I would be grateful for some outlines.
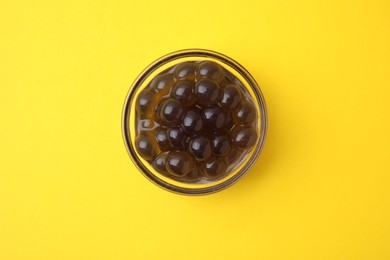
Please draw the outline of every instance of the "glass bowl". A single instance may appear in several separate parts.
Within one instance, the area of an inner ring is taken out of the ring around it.
[[[148,179],[160,187],[169,191],[180,194],[189,195],[201,195],[213,193],[224,189],[235,183],[249,172],[259,157],[264,146],[267,133],[267,113],[265,101],[261,91],[258,85],[254,79],[245,68],[232,59],[222,54],[213,51],[200,49],[189,49],[174,52],[160,58],[147,67],[138,77],[131,87],[126,98],[122,118],[122,126],[123,136],[126,147],[131,159],[142,174]],[[248,98],[253,101],[256,112],[256,116],[255,121],[252,126],[257,134],[252,148],[229,168],[223,176],[215,180],[201,179],[194,181],[188,181],[177,178],[173,178],[159,172],[147,161],[142,157],[135,147],[136,138],[139,131],[136,107],[136,101],[141,92],[149,86],[154,78],[161,73],[171,69],[184,62],[192,62],[196,64],[205,61],[210,61],[218,64],[228,73],[232,76]]]

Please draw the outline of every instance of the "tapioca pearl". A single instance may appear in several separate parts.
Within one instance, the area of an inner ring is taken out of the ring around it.
[[[212,107],[210,108],[206,108],[203,110],[203,114],[205,123],[205,126],[212,129],[219,129],[223,127],[224,127],[226,116],[224,112],[218,107]]]
[[[165,73],[167,74],[162,74],[158,75],[152,80],[150,84],[150,88],[161,96],[163,96],[167,95],[170,91],[174,82],[174,80],[171,74]]]
[[[168,172],[173,175],[178,177],[182,177],[188,175],[186,174],[190,173],[193,168],[194,163],[193,162],[193,158],[186,152],[179,152],[173,151],[175,152],[170,152],[167,157],[167,161],[166,166]]]
[[[157,127],[152,134],[154,135],[159,146],[162,151],[166,151],[170,150],[171,147],[169,142],[168,137],[167,131],[166,129],[162,127]]]
[[[226,131],[230,131],[234,126],[234,122],[232,116],[232,114],[228,112],[224,114],[226,115],[225,120],[224,127]]]
[[[197,84],[195,88],[195,95],[198,103],[201,105],[207,106],[215,104],[218,100],[220,92],[220,88],[218,84],[214,81],[209,79],[201,79]]]
[[[182,115],[183,111],[183,107],[181,103],[181,102],[172,98],[167,98],[161,104],[159,109],[159,113],[160,117],[163,122],[168,123],[178,122],[180,119]]]
[[[224,135],[217,135],[212,138],[212,146],[213,154],[217,156],[224,156],[228,154],[231,148],[230,139],[228,136]]]
[[[226,162],[221,158],[211,157],[209,158],[203,162],[203,172],[205,176],[209,179],[217,179],[225,175],[226,173],[227,167]]]
[[[153,115],[156,108],[160,100],[159,96],[154,93],[150,90],[149,89],[145,89],[141,91],[136,100],[136,110],[139,115],[143,117],[149,117]]]
[[[256,120],[257,118],[257,114],[256,109],[253,103],[248,101],[243,101],[239,106],[237,110],[233,113],[233,117],[234,121],[236,124],[245,125],[249,125],[253,124]]]
[[[241,160],[245,153],[246,152],[236,148],[232,148],[229,153],[225,156],[225,161],[227,162],[227,166],[231,168],[232,168]]]
[[[172,94],[173,97],[181,102],[184,106],[188,106],[192,104],[194,101],[194,93],[195,85],[192,81],[184,80],[182,81],[177,82],[173,89]]]
[[[203,127],[203,121],[201,116],[197,112],[193,110],[186,111],[182,119],[182,127],[184,131],[190,134],[193,134],[199,132]]]
[[[142,158],[149,161],[154,159],[160,152],[160,150],[158,145],[155,139],[152,135],[146,134],[141,134],[136,137],[135,142],[135,148]]]
[[[219,82],[223,80],[225,76],[225,74],[221,66],[218,64],[214,62],[210,61],[203,61],[205,62],[201,62],[198,66],[198,70],[197,74],[202,78],[212,79],[213,80]]]
[[[186,62],[179,64],[175,69],[174,74],[175,78],[179,80],[183,80],[182,79],[194,81],[195,77],[196,69],[197,67],[195,63],[191,62]]]
[[[200,137],[194,137],[190,138],[189,145],[189,150],[194,157],[198,160],[200,161],[205,159],[210,156],[212,151],[211,149],[211,145],[209,139],[203,136],[198,136]]]
[[[167,165],[167,157],[168,153],[167,152],[165,153],[161,153],[157,158],[156,157],[152,163],[152,167],[157,171],[162,174],[167,174],[168,172],[166,167]]]
[[[238,148],[243,149],[249,149],[255,145],[257,138],[257,134],[254,128],[250,127],[245,128],[239,127],[235,129],[234,129],[232,133],[231,134],[233,141],[233,145]]]
[[[241,92],[235,85],[231,84],[229,84],[223,88],[221,92],[222,92],[221,97],[219,103],[222,108],[227,111],[234,109],[239,103],[241,99]]]
[[[180,128],[181,127],[169,127],[167,131],[168,135],[168,139],[171,146],[175,149],[182,150],[186,150],[185,141],[187,137],[182,131]]]

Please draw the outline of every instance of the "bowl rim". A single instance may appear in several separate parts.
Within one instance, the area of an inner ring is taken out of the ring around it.
[[[147,179],[161,188],[174,193],[182,195],[205,195],[215,193],[224,190],[237,182],[245,176],[252,169],[263,150],[267,136],[268,128],[268,117],[266,103],[262,92],[258,84],[248,71],[240,64],[231,58],[218,52],[205,49],[183,49],[166,54],[153,62],[144,69],[136,78],[130,88],[125,99],[123,108],[121,121],[122,135],[126,149],[132,161],[137,168]],[[182,58],[187,58],[192,56],[210,58],[216,59],[225,63],[241,74],[241,75],[251,87],[259,103],[260,109],[261,132],[257,147],[253,154],[243,167],[232,177],[214,186],[198,188],[186,188],[177,186],[166,182],[158,178],[145,167],[138,159],[131,141],[130,117],[131,107],[131,97],[135,94],[137,87],[143,83],[149,76],[154,71],[161,66],[169,62]]]

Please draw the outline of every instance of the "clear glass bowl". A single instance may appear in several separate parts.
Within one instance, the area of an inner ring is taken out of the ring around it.
[[[122,123],[123,138],[130,157],[141,173],[148,179],[160,187],[175,193],[189,195],[200,195],[213,193],[224,189],[230,186],[236,182],[249,172],[259,157],[264,146],[267,133],[267,113],[265,101],[260,89],[257,83],[245,68],[232,59],[222,54],[213,51],[200,49],[188,49],[174,52],[162,57],[151,64],[140,74],[131,87],[126,98],[123,110]],[[238,79],[241,86],[254,103],[257,111],[257,117],[254,126],[257,133],[257,140],[253,146],[242,159],[229,169],[223,177],[215,180],[205,180],[196,182],[180,181],[180,179],[170,178],[160,173],[153,168],[150,163],[142,158],[135,148],[135,140],[137,133],[137,116],[135,106],[136,100],[140,92],[146,88],[156,75],[180,63],[189,61],[193,62],[202,61],[212,61],[218,64],[229,73]]]

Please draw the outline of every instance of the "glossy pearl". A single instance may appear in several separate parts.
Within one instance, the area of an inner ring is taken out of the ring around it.
[[[243,125],[248,125],[253,124],[256,120],[256,110],[254,106],[251,102],[243,102],[238,109],[234,115],[234,119],[236,124]]]
[[[250,128],[239,128],[235,129],[232,133],[233,142],[236,147],[243,149],[248,149],[252,147],[255,143],[257,138],[257,134],[254,128],[248,127]]]
[[[225,123],[225,118],[226,118],[225,114],[221,109],[217,107],[212,107],[214,108],[208,108],[203,110],[203,112],[205,123],[206,126],[211,129],[219,129],[223,127]]]
[[[241,99],[241,93],[239,89],[234,85],[230,84],[231,85],[228,85],[223,88],[221,98],[219,103],[221,107],[225,110],[230,110],[235,108],[239,103]]]
[[[218,136],[214,136],[212,140],[212,147],[213,153],[217,156],[224,156],[228,154],[231,148],[230,139],[225,135],[220,135]]]
[[[209,79],[214,80],[219,82],[220,81],[224,78],[224,73],[221,66],[218,64],[214,62],[210,61],[204,61],[198,65],[198,74],[200,77]]]
[[[135,147],[138,153],[146,160],[153,160],[160,152],[159,146],[153,136],[149,135],[141,134],[135,139]]]
[[[167,132],[165,128],[161,127],[158,128],[154,130],[154,134],[156,138],[157,142],[159,146],[162,151],[167,151],[171,148],[169,142]]]
[[[194,93],[193,93],[195,86],[193,82],[187,81],[179,81],[175,86],[173,90],[173,97],[181,102],[184,106],[188,106],[192,104],[194,100]]]
[[[190,141],[190,148],[189,146],[190,151],[194,157],[198,160],[203,160],[210,156],[211,154],[211,145],[209,139],[205,137],[201,136],[199,137],[191,138]]]
[[[193,134],[200,131],[201,130],[203,126],[203,122],[201,116],[196,112],[192,110],[190,110],[185,113],[182,120],[182,127],[184,131],[188,133]]]
[[[170,98],[168,98],[161,104],[160,111],[160,116],[161,120],[167,123],[169,123],[178,122],[183,112],[183,108],[182,104],[178,101],[174,99]]]
[[[210,179],[216,179],[223,176],[225,174],[227,167],[227,166],[224,160],[212,157],[210,157],[210,158],[203,162],[203,171],[207,178],[208,177]]]
[[[176,68],[174,74],[176,76],[174,77],[180,80],[183,79],[189,80],[193,81],[195,78],[195,74],[197,66],[192,62],[186,62],[179,64]]]
[[[168,74],[159,74],[161,75],[157,75],[152,81],[150,87],[161,96],[164,96],[168,94],[169,93],[174,81],[172,75]]]
[[[203,80],[199,81],[195,89],[196,99],[197,97],[197,102],[202,105],[206,106],[214,104],[218,100],[219,96],[219,92],[220,88],[218,84],[214,81],[209,79],[201,79]]]
[[[172,127],[168,129],[168,138],[170,145],[176,149],[181,150],[185,149],[185,139],[186,137],[179,127]]]
[[[170,152],[167,157],[167,171],[171,174],[178,177],[182,177],[190,173],[193,168],[193,160],[191,156],[185,152]]]
[[[143,117],[148,117],[154,114],[156,108],[159,101],[160,100],[158,96],[150,90],[148,89],[143,89],[145,90],[141,91],[137,98],[136,103],[136,111]]]
[[[166,174],[168,172],[166,167],[167,161],[167,157],[168,153],[162,153],[152,162],[152,166],[159,172],[163,174]]]

